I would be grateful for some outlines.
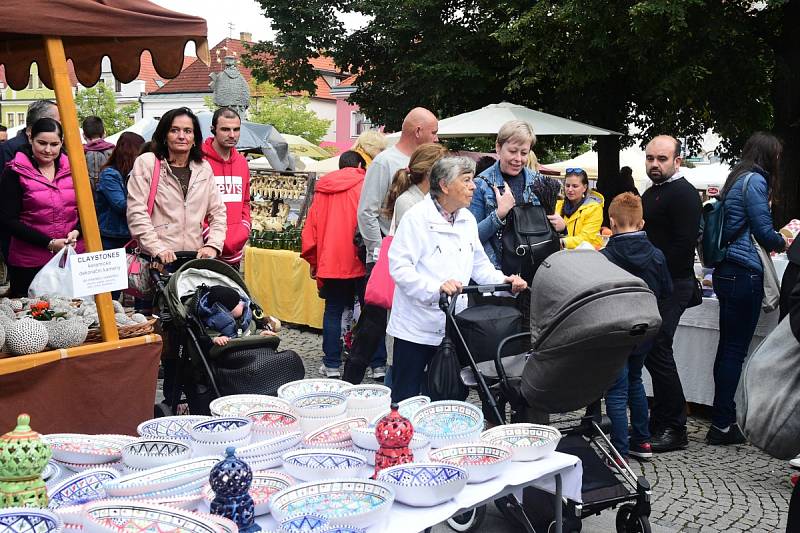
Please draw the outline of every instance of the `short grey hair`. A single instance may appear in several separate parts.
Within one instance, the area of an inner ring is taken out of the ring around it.
[[[41,118],[52,118],[51,108],[57,106],[57,104],[51,100],[45,99],[37,100],[31,103],[28,107],[26,117],[26,126],[31,127],[35,122]]]
[[[536,137],[532,125],[526,121],[520,120],[512,120],[503,124],[498,132],[496,140],[497,145],[501,146],[510,141],[516,141],[522,143],[527,144],[531,147],[536,144]]]
[[[439,198],[443,192],[441,184],[442,179],[447,186],[459,176],[466,173],[475,174],[475,162],[469,158],[461,156],[449,156],[438,159],[431,169],[430,174],[430,193],[433,198]]]

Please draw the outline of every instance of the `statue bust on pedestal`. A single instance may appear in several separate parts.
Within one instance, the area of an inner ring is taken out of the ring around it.
[[[249,106],[250,93],[248,84],[236,66],[235,56],[231,55],[226,55],[224,59],[225,65],[225,69],[218,73],[210,73],[211,81],[209,85],[213,91],[213,103],[219,106],[225,106],[234,108],[243,118]]]

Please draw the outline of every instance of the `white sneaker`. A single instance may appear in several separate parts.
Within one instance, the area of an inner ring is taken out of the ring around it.
[[[800,455],[796,456],[796,457],[789,461],[790,466],[796,469],[800,469]]]
[[[329,378],[341,378],[341,373],[339,368],[334,368],[326,367],[324,364],[320,366],[319,371],[320,375]]]
[[[386,370],[385,366],[380,366],[371,369],[371,376],[369,376],[373,379],[381,379],[385,378],[386,374]]]

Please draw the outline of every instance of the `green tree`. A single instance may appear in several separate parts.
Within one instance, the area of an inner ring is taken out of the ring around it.
[[[132,125],[134,121],[132,117],[138,112],[139,103],[132,103],[118,108],[113,92],[103,83],[99,83],[94,86],[78,90],[75,96],[78,117],[80,121],[89,116],[98,116],[103,120],[106,135],[112,135]]]

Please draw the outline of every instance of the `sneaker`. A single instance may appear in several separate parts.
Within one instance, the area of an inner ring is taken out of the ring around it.
[[[320,375],[329,378],[341,378],[341,372],[339,368],[334,368],[326,367],[324,364],[320,366],[319,371]]]
[[[382,380],[386,375],[386,367],[384,366],[379,366],[371,369],[371,376],[372,378],[377,380],[378,379]]]
[[[615,457],[614,456],[613,461],[606,457],[606,464],[609,468],[613,468],[615,465],[624,470],[627,465],[629,461],[629,457],[623,457],[621,462],[619,458]]]
[[[789,464],[792,468],[800,470],[800,455],[798,455],[798,456],[789,461]]]
[[[746,443],[746,438],[741,431],[738,424],[731,424],[727,432],[722,431],[713,425],[709,428],[705,439],[707,444],[712,445],[719,445],[742,444]]]
[[[630,446],[629,453],[630,455],[640,459],[648,459],[652,457],[653,453],[652,448],[650,443],[635,444],[631,443]]]

